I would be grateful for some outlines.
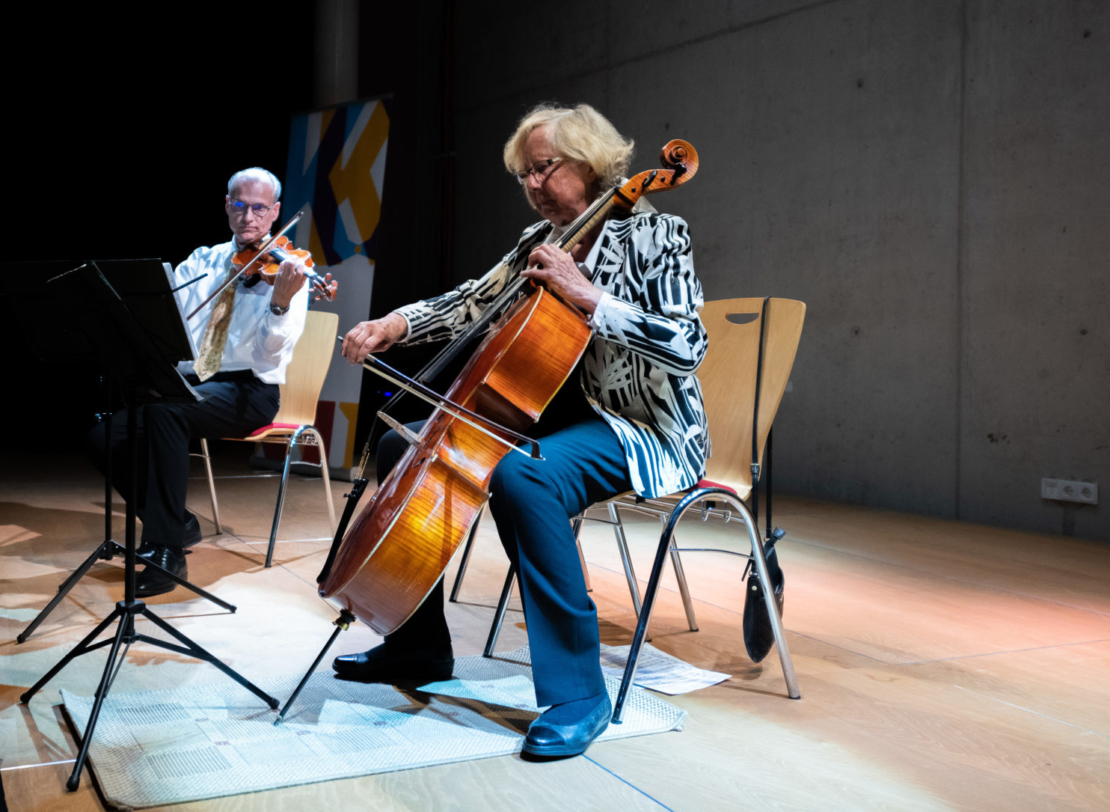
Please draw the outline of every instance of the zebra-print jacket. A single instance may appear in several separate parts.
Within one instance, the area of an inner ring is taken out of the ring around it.
[[[683,219],[654,212],[606,222],[602,232],[592,282],[606,293],[591,320],[594,336],[584,356],[580,384],[592,407],[618,435],[628,461],[631,481],[637,493],[648,497],[668,494],[692,487],[704,473],[709,447],[708,431],[697,370],[705,355],[708,337],[697,313],[703,307],[702,289],[694,273],[688,227]],[[531,249],[544,241],[552,226],[544,220],[526,229],[515,249],[481,279],[469,281],[439,297],[398,308],[410,325],[404,344],[452,338],[463,330],[524,267]]]

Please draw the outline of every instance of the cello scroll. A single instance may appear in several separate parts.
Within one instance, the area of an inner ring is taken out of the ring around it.
[[[665,144],[660,153],[660,160],[664,170],[647,170],[636,174],[615,191],[614,204],[623,209],[630,210],[641,196],[671,189],[686,183],[696,174],[699,164],[697,151],[690,143],[680,139],[674,139]]]

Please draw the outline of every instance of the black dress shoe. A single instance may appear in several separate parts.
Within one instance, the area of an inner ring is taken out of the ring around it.
[[[384,644],[366,652],[340,656],[334,659],[333,665],[337,678],[370,683],[403,684],[419,685],[451,679],[454,661],[452,648],[428,648],[412,650],[387,651]]]
[[[191,513],[187,513],[184,534],[183,549],[192,547],[198,543],[204,538],[198,520],[195,515]],[[141,558],[149,560],[150,556],[161,546],[148,542],[144,541],[137,550],[136,555]]]
[[[183,579],[187,579],[187,568],[185,554],[183,550],[160,545],[156,545],[148,560],[150,563],[136,577],[136,595],[141,598],[164,594],[176,588],[178,584],[153,564],[155,564]]]
[[[597,706],[583,718],[572,724],[553,724],[544,720],[545,712],[532,722],[527,733],[523,747],[524,753],[545,758],[574,756],[583,753],[593,741],[607,729],[613,709],[606,693]]]

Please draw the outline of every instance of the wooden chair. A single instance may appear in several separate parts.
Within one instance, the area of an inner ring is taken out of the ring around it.
[[[770,584],[762,538],[745,501],[755,497],[763,470],[763,459],[771,428],[787,384],[799,344],[806,308],[803,302],[773,298],[761,299],[753,298],[708,302],[700,315],[709,335],[709,348],[699,372],[711,434],[712,454],[707,463],[706,477],[691,491],[661,499],[644,499],[628,493],[612,501],[620,509],[630,509],[658,516],[664,524],[614,712],[613,720],[619,724],[627,694],[631,687],[668,553],[680,569],[674,531],[680,519],[690,510],[699,507],[703,522],[713,515],[728,522],[738,519],[744,523],[751,552],[697,549],[742,556],[750,561],[764,586]],[[790,698],[801,698],[773,589],[764,588],[764,596]]]
[[[708,302],[700,315],[709,337],[707,355],[698,371],[711,432],[712,448],[705,478],[687,493],[649,500],[630,493],[591,508],[607,510],[608,520],[583,517],[613,525],[638,619],[637,631],[613,720],[619,722],[625,696],[630,687],[667,556],[672,560],[690,629],[698,630],[674,532],[678,520],[689,510],[699,505],[703,521],[713,516],[728,522],[739,519],[747,526],[752,551],[746,554],[728,550],[714,550],[747,557],[764,583],[769,584],[762,540],[745,501],[756,495],[771,426],[789,379],[804,322],[805,303],[783,299],[748,298]],[[659,517],[664,526],[646,595],[641,600],[619,512],[628,509]],[[800,697],[772,589],[765,589],[774,633],[791,698]],[[516,575],[510,568],[487,643],[486,657],[493,653]]]
[[[293,446],[315,446],[319,449],[320,463],[303,463],[321,468],[331,530],[335,533],[336,523],[328,469],[326,449],[321,435],[314,425],[317,404],[336,343],[338,314],[309,310],[303,334],[295,346],[293,356],[286,370],[286,383],[280,385],[281,401],[279,410],[272,423],[261,427],[245,437],[223,438],[235,441],[281,443],[285,445],[284,462],[265,563],[266,568],[271,567],[289,476]],[[215,525],[217,534],[222,532],[207,442],[201,438],[201,453],[193,455],[204,458]]]

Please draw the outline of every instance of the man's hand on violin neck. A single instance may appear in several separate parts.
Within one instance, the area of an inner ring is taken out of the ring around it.
[[[529,256],[527,269],[523,271],[520,276],[542,282],[550,290],[559,296],[577,306],[586,313],[592,315],[602,295],[602,291],[591,283],[583,274],[569,254],[553,245],[545,244],[536,247]]]
[[[288,260],[281,264],[275,281],[271,299],[272,303],[281,307],[288,307],[293,297],[307,282],[306,278],[302,272],[300,263]]]
[[[344,357],[352,364],[359,364],[371,353],[383,352],[405,336],[408,328],[406,320],[397,313],[391,313],[380,319],[361,322],[348,332],[344,338],[341,350]]]

